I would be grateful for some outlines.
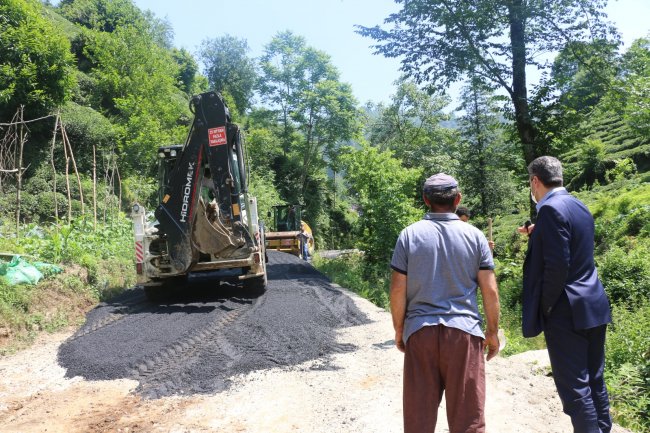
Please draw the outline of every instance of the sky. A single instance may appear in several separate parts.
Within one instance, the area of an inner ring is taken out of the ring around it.
[[[379,55],[374,55],[371,46],[373,41],[354,32],[354,25],[373,26],[379,24],[391,13],[399,10],[401,6],[390,0],[185,0],[133,0],[140,9],[150,9],[158,18],[166,18],[174,29],[174,46],[196,53],[203,40],[228,34],[239,38],[246,39],[251,50],[249,54],[254,57],[260,56],[264,47],[276,33],[287,30],[304,37],[309,45],[330,55],[334,66],[340,71],[341,81],[351,84],[355,96],[360,103],[372,102],[388,102],[394,91],[394,83],[400,75],[398,59],[389,59]],[[605,12],[621,32],[625,48],[629,47],[633,40],[650,35],[650,0],[610,0]]]

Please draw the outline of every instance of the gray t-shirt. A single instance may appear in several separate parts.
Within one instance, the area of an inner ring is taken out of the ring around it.
[[[400,234],[396,244],[390,268],[407,276],[407,307],[404,331],[404,342],[408,340],[409,336],[424,326],[443,325],[459,329],[476,336],[485,338],[481,328],[482,320],[477,306],[478,271],[484,269],[495,269],[491,252],[484,234],[472,225],[462,221],[453,213],[427,213],[423,219],[405,228]]]

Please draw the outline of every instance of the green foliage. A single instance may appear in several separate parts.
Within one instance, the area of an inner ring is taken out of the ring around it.
[[[603,256],[598,258],[599,274],[611,301],[625,303],[629,305],[635,305],[645,299],[650,299],[650,263],[648,259],[650,252],[650,242],[638,243],[635,248],[630,249],[618,247],[614,247],[607,251]]]
[[[459,173],[459,180],[463,194],[463,203],[473,209],[472,215],[491,216],[511,210],[518,183],[513,171],[524,165],[522,160],[516,157],[518,153],[514,144],[507,139],[505,124],[501,121],[496,99],[491,89],[475,78],[463,90],[460,109],[466,113],[458,120],[462,139],[459,149],[463,163]]]
[[[158,196],[158,185],[156,179],[139,175],[133,175],[123,180],[123,203],[129,207],[135,203],[138,203],[152,210],[156,208],[160,202],[160,198]]]
[[[198,65],[192,54],[183,48],[179,49],[174,48],[172,51],[172,56],[178,65],[177,87],[185,92],[186,94],[191,95],[203,92],[207,87],[201,88],[202,84],[198,81]]]
[[[615,419],[623,426],[639,431],[646,431],[650,426],[650,332],[650,302],[647,296],[635,310],[623,304],[616,304],[613,309],[613,322],[609,329],[606,344],[606,358],[610,398],[614,406]]]
[[[339,171],[339,149],[341,144],[358,137],[360,126],[356,104],[350,86],[339,81],[339,75],[327,54],[306,45],[305,39],[288,32],[278,33],[265,48],[260,61],[261,74],[259,82],[260,97],[270,105],[270,110],[259,110],[254,113],[255,118],[262,120],[266,137],[260,134],[252,139],[259,144],[266,142],[269,133],[275,134],[277,140],[267,148],[272,152],[268,159],[275,174],[277,188],[284,202],[305,203],[305,216],[317,235],[321,228],[328,230],[329,216],[325,207],[329,184],[326,168]]]
[[[626,158],[614,161],[615,164],[613,168],[606,171],[605,176],[608,183],[619,181],[624,179],[629,178],[637,172],[636,166],[631,158]]]
[[[627,363],[646,368],[650,366],[650,335],[648,331],[650,327],[650,298],[646,297],[642,300],[637,308],[632,308],[624,303],[615,303],[612,310],[613,320],[607,336],[606,351],[608,366],[615,370]]]
[[[272,224],[272,218],[268,217],[269,213],[272,213],[272,207],[276,205],[284,204],[280,197],[279,193],[275,187],[273,173],[271,172],[267,172],[265,173],[254,173],[249,180],[249,188],[251,195],[257,198],[258,212],[259,217],[266,222],[267,225]]]
[[[419,219],[422,214],[422,208],[418,208],[414,199],[417,186],[423,177],[419,170],[404,168],[400,160],[393,157],[389,151],[381,152],[377,149],[364,144],[359,150],[351,150],[341,158],[347,174],[346,178],[354,194],[359,207],[359,221],[358,236],[359,248],[365,252],[368,263],[388,263],[397,237],[403,228]]]
[[[371,111],[368,121],[367,132],[371,144],[381,150],[391,150],[396,158],[400,159],[406,168],[420,167],[425,174],[443,172],[456,175],[461,171],[463,155],[459,152],[458,135],[454,130],[441,126],[441,122],[449,120],[450,116],[442,111],[450,104],[449,98],[437,95],[433,96],[419,89],[414,82],[402,80],[397,85],[396,93],[392,97],[390,104],[386,107],[382,104],[368,107]]]
[[[34,0],[7,0],[0,3],[0,120],[8,122],[21,104],[25,106],[26,118],[34,118],[44,114],[50,109],[66,100],[74,86],[74,76],[71,72],[72,59],[69,42],[50,22],[41,16],[42,5]]]
[[[646,139],[650,139],[650,71],[648,67],[650,63],[650,38],[640,38],[635,41],[623,56],[620,74],[614,84],[614,90],[607,95],[606,105],[622,115],[625,120],[635,131]]]
[[[241,114],[247,111],[251,106],[254,88],[257,80],[257,74],[254,62],[248,55],[249,49],[247,41],[228,35],[211,39],[206,39],[202,42],[199,53],[207,77],[211,88],[219,92],[231,95],[234,100],[234,105],[229,108]]]
[[[569,166],[564,177],[570,179],[566,187],[570,189],[578,189],[583,186],[589,187],[598,181],[603,181],[606,169],[604,161],[605,157],[605,150],[604,145],[601,141],[588,139],[585,142],[578,146],[576,162],[574,166]]]
[[[112,33],[121,27],[130,26],[136,26],[141,33],[161,47],[170,48],[173,33],[168,22],[158,19],[149,12],[143,12],[130,0],[61,0],[58,7],[62,15],[72,22],[96,31]]]
[[[29,308],[30,299],[33,286],[24,284],[15,286],[11,286],[4,282],[4,280],[0,280],[0,312],[5,311],[16,310],[24,312],[27,312]]]
[[[61,108],[61,120],[65,127],[70,142],[74,144],[73,149],[78,169],[81,172],[89,173],[92,171],[93,145],[96,145],[96,157],[99,173],[101,174],[102,151],[108,152],[114,148],[120,134],[120,128],[115,125],[106,117],[91,107],[80,105],[74,102],[68,102]],[[59,142],[55,151],[61,154],[63,145]]]
[[[151,39],[144,36],[136,26],[118,27],[112,34],[86,30],[87,40],[83,51],[93,66],[89,74],[99,86],[94,90],[101,96],[102,108],[117,115],[123,125],[124,142],[121,150],[127,155],[127,161],[135,172],[146,171],[155,161],[156,150],[159,145],[184,142],[190,117],[186,96],[176,86],[179,67],[168,51],[160,47]]]
[[[637,365],[626,363],[621,366],[617,371],[609,376],[608,382],[610,402],[612,406],[612,411],[615,421],[622,426],[630,429],[634,431],[642,432],[650,430],[650,399],[648,390],[650,389],[650,368]]]
[[[495,0],[450,3],[442,0],[414,0],[401,2],[403,7],[384,21],[389,28],[359,26],[358,32],[377,41],[376,52],[388,57],[401,58],[402,71],[415,81],[444,91],[450,84],[470,76],[476,76],[504,90],[512,101],[513,117],[527,164],[536,156],[548,153],[548,143],[544,142],[543,135],[537,136],[537,121],[529,105],[529,96],[526,84],[526,66],[535,66],[541,69],[548,68],[528,53],[538,52],[559,52],[567,43],[597,39],[607,40],[613,31],[603,18],[604,2],[597,0],[573,0],[556,3],[550,8],[546,2],[507,2]]]

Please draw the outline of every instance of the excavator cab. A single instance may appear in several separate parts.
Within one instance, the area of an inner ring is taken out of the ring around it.
[[[158,202],[162,202],[163,198],[170,193],[170,176],[178,156],[182,151],[183,145],[171,145],[167,146],[162,146],[158,148],[158,195]]]
[[[287,205],[277,205],[273,207],[273,216],[269,213],[268,217],[272,218],[273,224],[270,231],[265,233],[267,249],[275,250],[289,253],[301,257],[302,253],[300,234],[301,226],[309,234],[308,247],[310,255],[314,253],[314,241],[312,231],[310,227],[306,222],[302,220],[302,206],[298,204],[291,204]]]
[[[301,214],[301,205],[282,205],[273,207],[273,213],[274,231],[281,232],[286,232],[300,230]]]

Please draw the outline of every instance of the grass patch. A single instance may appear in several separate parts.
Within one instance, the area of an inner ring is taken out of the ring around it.
[[[387,310],[389,309],[389,295],[390,273],[389,269],[369,269],[364,263],[362,253],[348,253],[334,259],[325,259],[316,254],[312,263],[318,270],[327,276],[335,283],[352,291],[369,300],[378,306]]]
[[[13,227],[7,224],[0,225],[0,251],[27,254],[33,259],[56,264],[64,269],[63,273],[45,278],[35,285],[9,285],[0,281],[0,355],[14,352],[29,345],[40,332],[52,332],[83,323],[86,313],[100,301],[110,298],[135,284],[135,273],[133,265],[132,236],[131,222],[125,218],[116,218],[107,224],[100,224],[95,231],[87,219],[78,219],[69,224],[31,225],[21,228],[22,237],[16,238],[10,231]]]

